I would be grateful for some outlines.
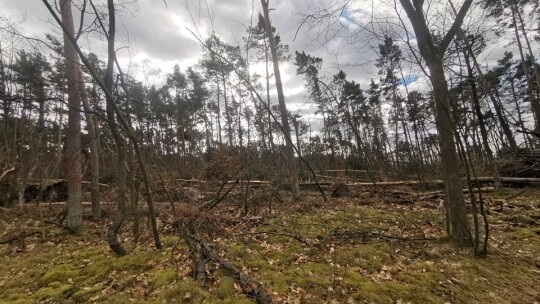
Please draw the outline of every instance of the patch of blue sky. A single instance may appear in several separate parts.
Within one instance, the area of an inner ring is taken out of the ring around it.
[[[401,79],[400,80],[400,85],[409,85],[419,80],[419,76],[415,75],[408,75]]]
[[[340,18],[343,18],[349,21],[353,21],[352,20],[350,16],[349,10],[345,8],[345,9],[342,10],[340,14]]]

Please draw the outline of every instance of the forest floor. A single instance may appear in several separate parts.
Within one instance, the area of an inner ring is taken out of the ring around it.
[[[540,189],[504,189],[484,194],[490,225],[488,256],[483,258],[475,257],[470,247],[456,245],[445,238],[444,217],[440,198],[424,200],[414,194],[407,198],[404,191],[358,190],[350,197],[332,198],[326,204],[313,192],[305,193],[303,201],[292,203],[282,192],[283,201],[269,206],[263,199],[252,205],[258,216],[241,217],[238,204],[241,198],[230,197],[202,219],[197,228],[210,247],[262,285],[276,303],[540,303]],[[244,295],[240,286],[224,268],[208,261],[209,285],[201,288],[190,274],[192,264],[187,244],[172,224],[174,220],[167,204],[159,204],[161,209],[160,228],[164,249],[155,250],[147,226],[139,243],[134,245],[128,224],[123,229],[122,240],[129,252],[125,257],[114,257],[105,240],[106,225],[112,220],[108,217],[98,222],[87,219],[82,233],[73,235],[58,227],[40,222],[38,208],[34,205],[13,208],[19,215],[0,210],[0,275],[0,303],[253,303],[252,299]],[[42,209],[43,216],[55,215],[63,206],[43,204]],[[186,204],[177,204],[177,210],[189,210]],[[113,214],[113,205],[106,205],[107,214]],[[22,233],[26,238],[11,238]],[[42,240],[41,231],[47,236]]]

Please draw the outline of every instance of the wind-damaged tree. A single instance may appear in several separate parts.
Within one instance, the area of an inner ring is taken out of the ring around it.
[[[459,160],[454,137],[454,128],[448,93],[448,85],[443,66],[444,57],[448,47],[458,32],[473,1],[465,0],[458,12],[451,26],[441,40],[435,39],[428,25],[427,17],[423,8],[424,0],[399,0],[407,15],[415,32],[419,51],[429,70],[435,102],[435,108],[437,127],[441,152],[441,160],[445,185],[446,203],[447,233],[453,239],[460,242],[464,242],[470,238],[470,230],[460,178]]]
[[[257,60],[260,62],[264,62],[265,72],[265,77],[266,101],[269,108],[271,107],[270,88],[270,84],[271,74],[269,70],[269,65],[272,59],[266,29],[265,18],[259,13],[257,26],[251,27],[248,28],[249,39],[248,40],[248,47],[253,48],[258,52]],[[276,50],[280,61],[284,61],[289,59],[289,46],[282,43],[280,35],[276,33],[276,28],[272,26],[272,32],[274,36],[274,41],[276,46]],[[265,133],[264,125],[261,124],[261,134],[264,143],[264,136],[268,135],[269,146],[273,152],[275,150],[273,138],[272,125],[272,120],[269,113],[267,113],[266,121],[267,129]]]
[[[269,0],[261,0],[263,11],[267,35],[272,57],[276,86],[278,97],[279,108],[281,115],[281,121],[286,143],[286,157],[288,158],[289,166],[289,173],[290,173],[293,198],[297,199],[299,195],[299,184],[296,160],[295,157],[293,143],[291,137],[291,129],[289,124],[288,113],[286,106],[281,77],[279,66],[279,58],[276,45],[275,37],[272,31],[272,27],[269,16]]]
[[[70,0],[60,0],[60,8],[62,21],[65,26],[64,37],[64,49],[68,94],[68,123],[66,145],[66,172],[68,183],[68,200],[67,227],[72,230],[77,231],[81,230],[82,220],[82,208],[81,201],[82,197],[81,182],[81,160],[80,121],[81,93],[79,77],[80,65],[76,49],[71,41],[74,36],[74,24]]]
[[[117,148],[118,158],[116,168],[117,198],[118,208],[116,216],[113,222],[107,229],[107,240],[111,249],[118,255],[125,255],[126,251],[118,240],[118,234],[125,219],[127,206],[126,198],[127,186],[127,175],[125,162],[127,158],[127,145],[125,140],[119,131],[117,126],[114,108],[112,96],[106,96],[107,99],[106,106],[107,117],[110,129]],[[105,89],[109,92],[113,92],[113,77],[115,58],[115,33],[116,29],[114,5],[113,0],[108,0],[109,18],[109,28],[107,36],[108,46],[108,61],[104,81]]]

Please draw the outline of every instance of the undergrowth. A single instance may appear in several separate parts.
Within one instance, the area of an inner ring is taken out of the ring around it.
[[[292,212],[278,212],[264,217],[264,221],[256,225],[237,224],[225,227],[222,236],[207,239],[217,251],[262,283],[276,302],[294,303],[532,303],[539,300],[540,262],[539,190],[530,190],[524,196],[513,198],[500,211],[489,205],[489,219],[492,225],[489,253],[486,258],[475,258],[469,248],[453,244],[445,240],[443,226],[444,218],[440,209],[398,205],[364,204],[357,199],[335,199],[325,206]],[[103,225],[93,225],[79,235],[65,235],[61,230],[49,231],[50,236],[46,242],[40,244],[38,236],[29,241],[24,252],[17,252],[14,245],[2,245],[0,249],[4,257],[0,266],[0,303],[253,303],[242,292],[239,284],[217,265],[209,264],[213,269],[208,286],[202,287],[190,276],[191,264],[187,247],[176,231],[169,229],[162,234],[165,249],[158,251],[152,248],[149,241],[138,245],[126,256],[119,258],[112,255],[104,240]],[[511,190],[503,190],[487,196],[494,201],[518,193]]]

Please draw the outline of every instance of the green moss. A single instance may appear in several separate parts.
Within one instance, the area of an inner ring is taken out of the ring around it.
[[[374,244],[364,245],[360,244],[346,250],[338,250],[336,257],[337,264],[342,265],[347,265],[360,267],[369,272],[377,272],[381,271],[384,265],[393,262],[388,251],[390,249],[384,247],[379,244]]]
[[[225,277],[221,279],[215,292],[217,297],[221,299],[225,299],[234,297],[236,293],[236,291],[234,285],[235,281],[231,278],[227,277]]]
[[[4,303],[9,304],[13,303],[22,304],[31,303],[35,303],[35,300],[29,298],[28,294],[22,293],[11,293],[1,300],[0,298],[0,303]]]
[[[246,257],[248,255],[247,251],[247,247],[246,244],[236,243],[231,243],[228,247],[227,249],[230,255],[240,258]]]
[[[170,283],[171,283],[177,279],[177,271],[174,269],[170,268],[166,268],[164,269],[160,269],[156,271],[151,272],[149,279],[150,284],[155,288],[159,288],[169,284]]]
[[[81,252],[78,256],[79,259],[87,259],[91,261],[99,261],[107,258],[107,254],[105,253],[103,249],[97,249],[93,250],[90,250]]]
[[[32,296],[38,300],[51,299],[56,300],[67,299],[72,295],[75,290],[74,286],[71,284],[50,284],[49,286],[41,288]]]
[[[193,280],[189,278],[185,278],[184,280],[180,281],[176,284],[167,288],[162,292],[160,294],[160,302],[167,303],[203,303],[203,301],[210,299],[210,295],[207,291],[203,289]]]
[[[440,280],[444,280],[444,276],[438,271],[431,266],[425,263],[420,262],[408,265],[406,269],[403,270],[396,275],[396,278],[402,282],[405,283],[417,286],[424,286],[428,288],[435,288]]]
[[[247,265],[252,268],[260,269],[264,269],[273,268],[268,262],[265,256],[263,256],[263,248],[259,244],[249,243],[233,243],[228,246],[227,250],[228,252],[227,256],[231,256],[240,260]]]
[[[282,294],[286,293],[288,290],[290,285],[288,276],[285,275],[279,272],[273,271],[263,271],[258,273],[258,275],[263,283],[268,285],[272,291]]]
[[[81,275],[79,270],[76,266],[69,264],[65,264],[61,265],[58,265],[51,268],[39,279],[39,286],[46,286],[52,282],[58,282],[67,283],[69,279],[73,281],[73,280]]]
[[[364,284],[363,285],[360,292],[354,294],[358,299],[366,301],[370,303],[394,303],[393,299],[392,299],[387,290],[385,284],[372,282],[371,281]]]
[[[529,225],[533,225],[537,224],[537,221],[534,219],[526,215],[522,214],[513,214],[515,215],[511,215],[504,217],[505,220],[515,224]]]
[[[346,269],[342,274],[343,278],[343,284],[349,287],[355,288],[359,288],[368,281],[363,275],[355,271],[350,269]]]
[[[359,291],[353,293],[353,298],[359,302],[376,303],[395,303],[401,301],[407,303],[443,303],[447,302],[445,299],[440,297],[435,289],[424,288],[423,286],[418,286],[392,281],[382,281],[378,282],[368,281],[362,283]]]
[[[315,294],[320,293],[325,293],[327,287],[332,285],[333,272],[334,270],[329,264],[323,263],[308,262],[302,265],[294,271],[289,272],[295,283],[302,288],[310,292]]]
[[[104,287],[100,285],[94,285],[96,286],[88,287],[84,287],[78,290],[74,293],[73,292],[72,298],[78,302],[86,302],[95,295],[102,291]]]
[[[86,267],[85,270],[87,274],[93,277],[99,278],[102,277],[112,269],[113,265],[113,260],[107,259],[100,261]]]
[[[229,299],[225,299],[217,301],[216,301],[217,303],[230,304],[252,304],[255,302],[243,296],[236,296]]]
[[[161,240],[164,247],[169,247],[178,245],[182,238],[181,238],[177,236],[173,235],[171,236],[163,236]]]
[[[116,258],[113,262],[111,268],[114,270],[138,270],[147,267],[149,262],[151,261],[153,257],[156,257],[155,253],[152,255],[148,253],[132,252],[134,253],[129,254],[125,256]]]
[[[130,304],[137,303],[139,304],[148,303],[150,302],[135,296],[130,297],[129,295],[123,294],[115,294],[107,298],[105,302],[108,304]]]

